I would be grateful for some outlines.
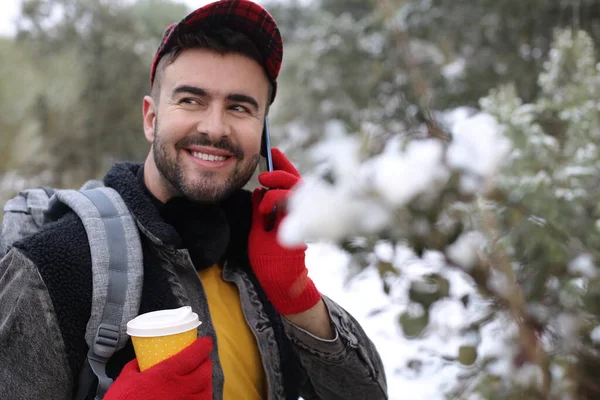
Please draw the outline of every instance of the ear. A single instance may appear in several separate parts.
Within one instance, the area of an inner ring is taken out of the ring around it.
[[[153,143],[154,141],[155,128],[157,111],[156,109],[157,105],[154,100],[151,96],[144,96],[143,103],[143,124],[145,136],[149,143]]]

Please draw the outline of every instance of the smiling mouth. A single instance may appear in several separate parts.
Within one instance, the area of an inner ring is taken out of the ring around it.
[[[193,157],[201,160],[208,161],[218,162],[225,161],[231,158],[231,156],[220,156],[209,154],[198,152],[192,151],[188,151]]]

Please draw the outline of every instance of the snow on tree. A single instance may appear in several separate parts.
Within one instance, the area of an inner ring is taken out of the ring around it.
[[[319,240],[333,242],[354,255],[358,265],[377,267],[387,294],[407,302],[398,319],[405,336],[421,340],[442,335],[448,346],[440,360],[452,367],[461,366],[455,384],[445,388],[446,393],[465,398],[502,399],[592,399],[600,395],[594,379],[600,363],[600,275],[597,268],[600,223],[598,158],[600,71],[591,38],[583,31],[557,30],[550,55],[538,80],[539,94],[533,103],[523,103],[513,85],[500,86],[480,101],[481,110],[459,109],[440,114],[441,123],[452,133],[450,141],[397,134],[387,140],[384,150],[376,153],[364,137],[337,127],[310,153],[322,168],[307,176],[289,203],[290,213],[280,232],[280,239],[287,244]],[[454,332],[440,331],[445,316],[441,309],[458,306],[468,311],[469,317],[454,326]],[[405,261],[407,248],[415,259],[437,260],[416,274]],[[469,283],[471,290],[454,290],[460,281]],[[419,365],[419,359],[410,359],[408,367]]]

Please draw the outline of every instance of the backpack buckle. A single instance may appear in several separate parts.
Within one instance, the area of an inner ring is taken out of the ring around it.
[[[98,328],[93,345],[93,352],[97,355],[106,358],[110,358],[115,352],[120,335],[120,331],[118,326],[110,324],[105,323],[101,323]]]

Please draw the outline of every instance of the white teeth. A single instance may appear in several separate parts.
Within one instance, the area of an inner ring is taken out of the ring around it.
[[[196,158],[208,161],[223,161],[227,159],[227,157],[222,156],[218,156],[206,154],[198,152],[191,152],[192,155]]]

